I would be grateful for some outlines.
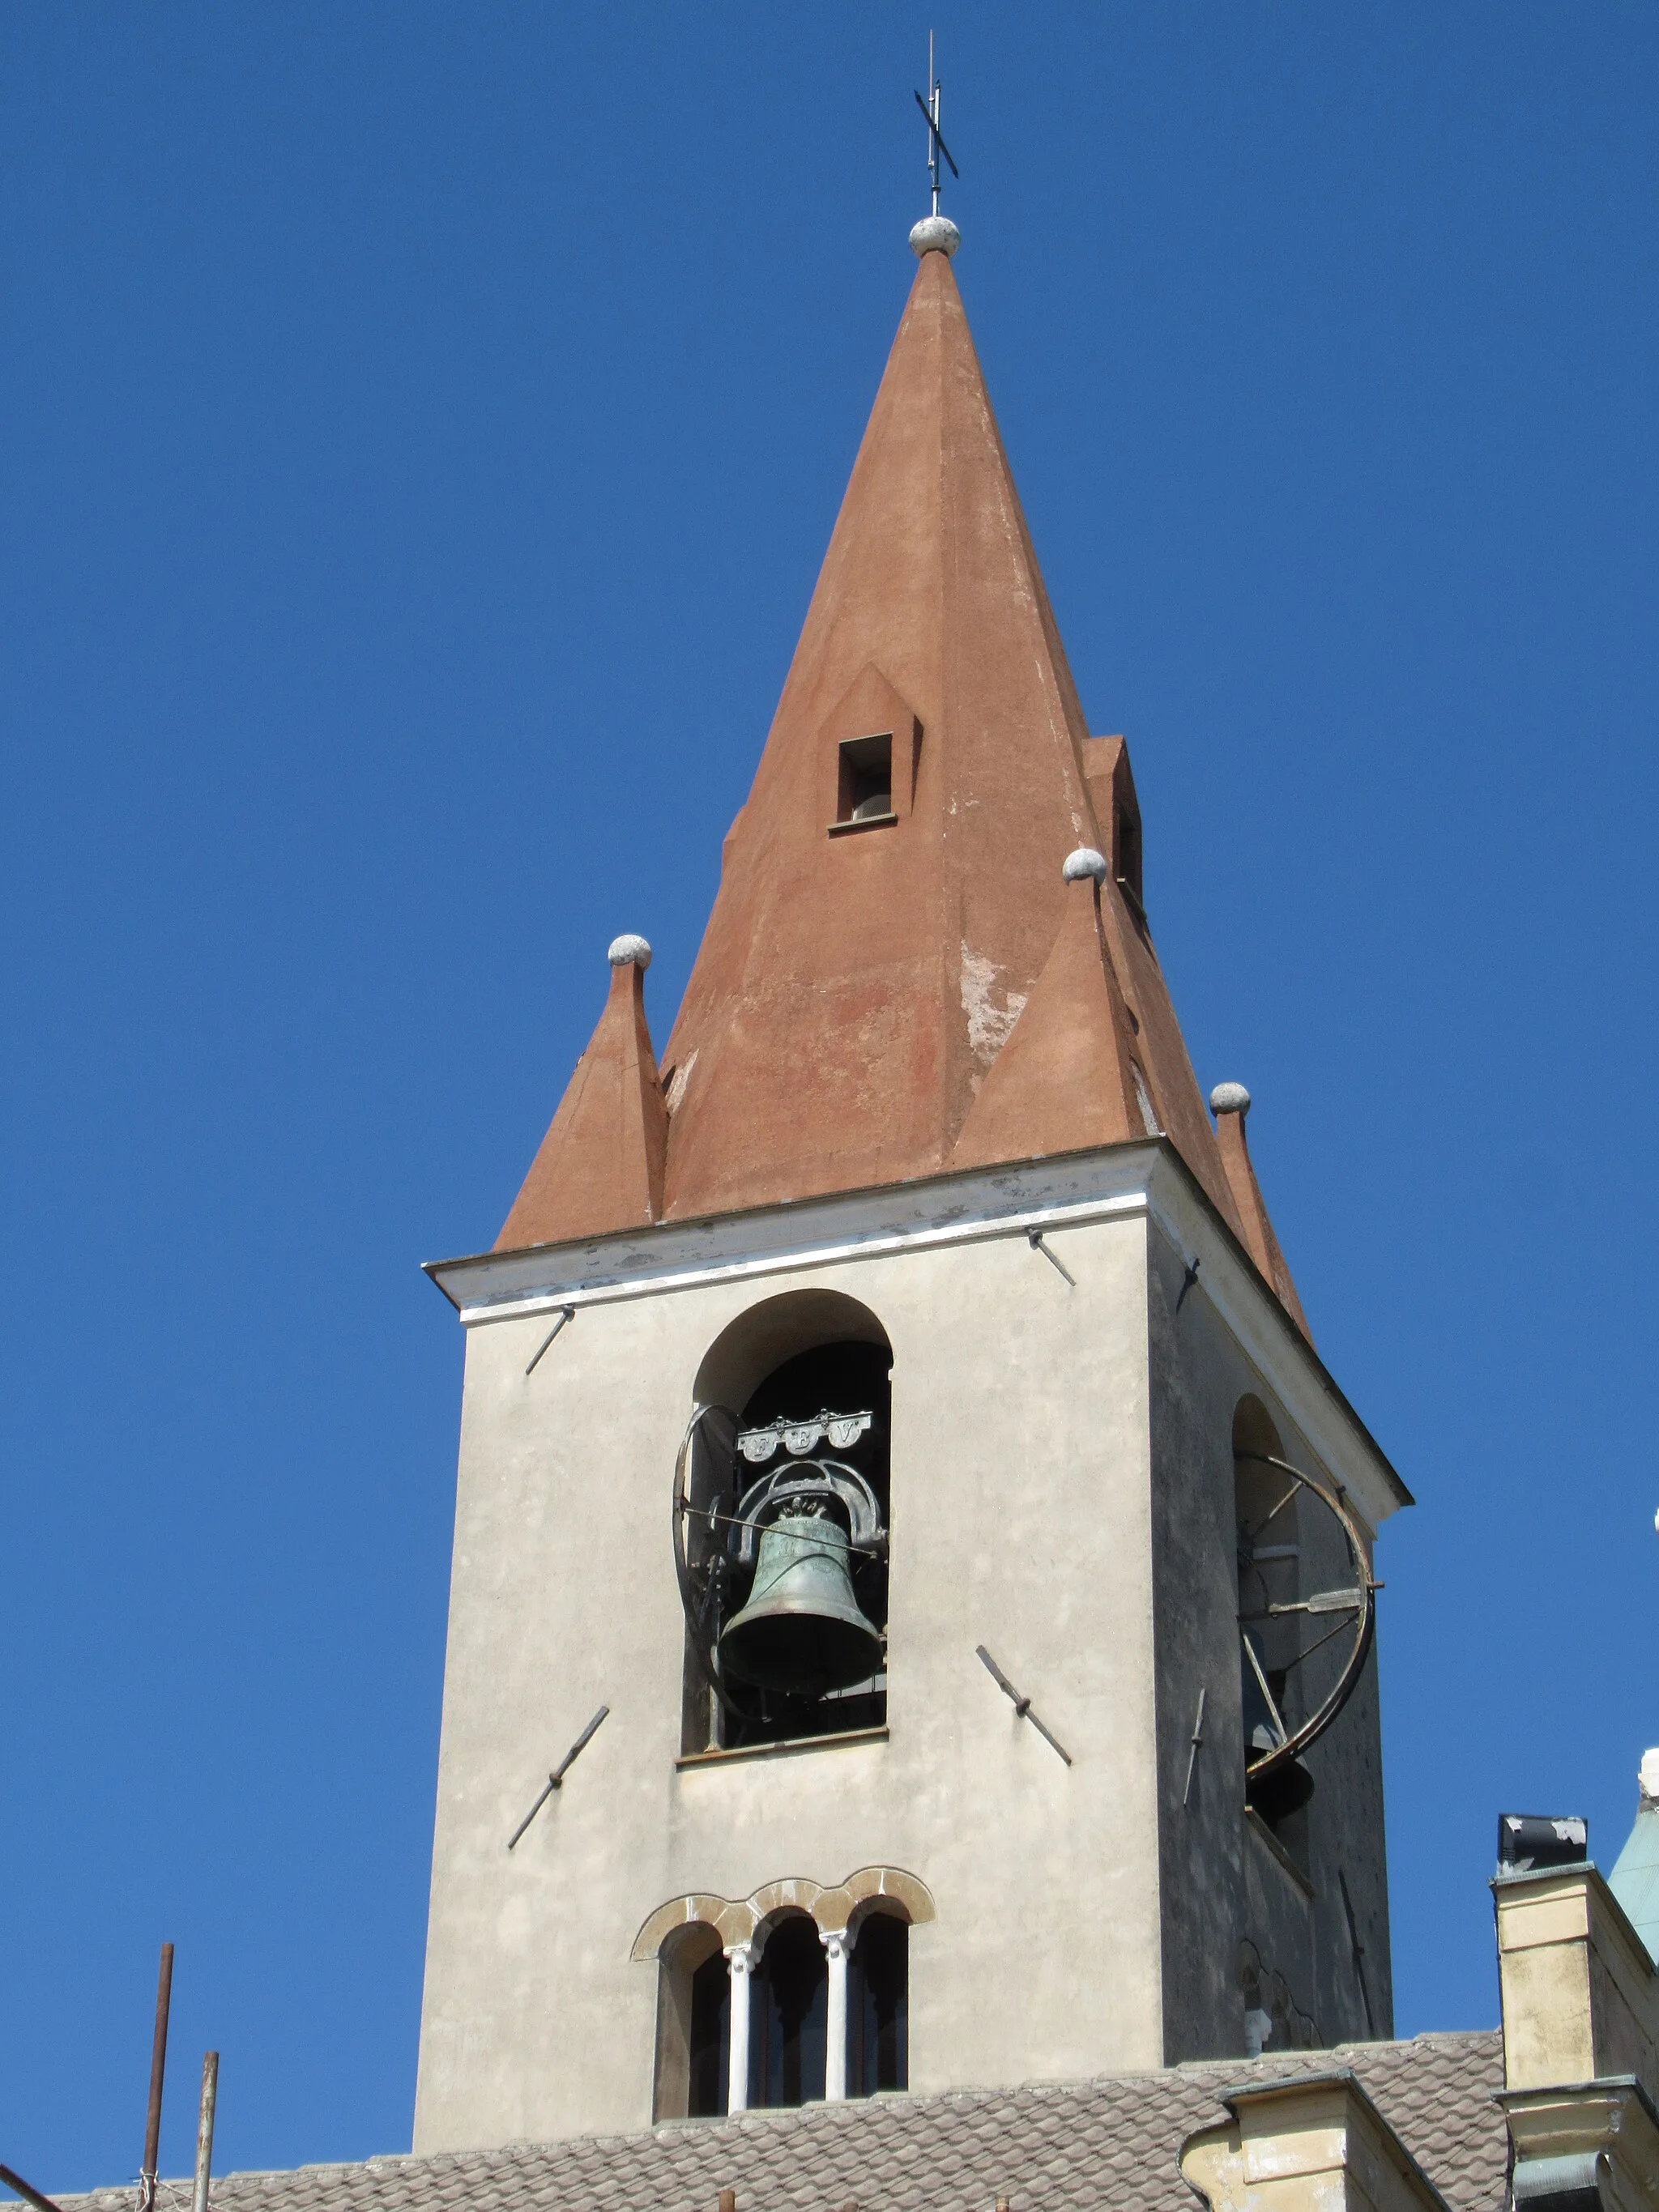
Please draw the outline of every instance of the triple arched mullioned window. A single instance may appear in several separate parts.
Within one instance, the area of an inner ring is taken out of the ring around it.
[[[831,1890],[804,1879],[770,1884],[744,1901],[694,1895],[672,1901],[651,1917],[634,1944],[633,1956],[659,1966],[659,1998],[653,2109],[656,2118],[713,2116],[744,2109],[862,2096],[908,2087],[908,1942],[912,1926],[933,1918],[933,1901],[924,1884],[898,1869],[866,1868]]]

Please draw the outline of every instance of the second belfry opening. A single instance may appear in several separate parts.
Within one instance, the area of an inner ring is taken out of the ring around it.
[[[719,1632],[702,1644],[688,1636],[684,1752],[728,1749],[884,1725],[886,1716],[887,1531],[890,1504],[890,1355],[884,1345],[842,1340],[817,1346],[791,1357],[768,1373],[734,1413],[730,1445],[717,1429],[705,1449],[699,1505],[714,1508],[720,1529]]]

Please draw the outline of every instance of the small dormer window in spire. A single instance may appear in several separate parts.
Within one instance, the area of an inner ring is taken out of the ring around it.
[[[1115,874],[1119,885],[1128,898],[1138,917],[1145,917],[1142,878],[1141,828],[1139,819],[1121,805],[1117,811],[1115,829]]]
[[[833,833],[896,822],[892,787],[892,732],[843,740],[840,744],[836,821],[830,826]]]

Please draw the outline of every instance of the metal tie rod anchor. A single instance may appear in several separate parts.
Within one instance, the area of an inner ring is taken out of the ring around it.
[[[1012,1683],[982,1644],[975,1647],[975,1653],[999,1686],[1012,1703],[1018,1716],[1028,1720],[1043,1739],[1068,1767],[1073,1763],[1070,1754],[1032,1710],[1031,1700],[1019,1692]]]
[[[557,1768],[550,1774],[546,1785],[508,1843],[507,1849],[513,1850],[551,1794],[561,1788],[565,1774],[608,1716],[609,1707],[603,1704],[572,1746]]]
[[[1206,1687],[1200,1687],[1190,1742],[1189,1757],[1182,1800],[1183,1807],[1188,1803],[1198,1753],[1204,1744],[1203,1723],[1207,1692]]]
[[[541,1343],[525,1370],[526,1377],[532,1374],[562,1330],[574,1317],[574,1307],[565,1306],[557,1310],[557,1316],[553,1326]]]
[[[1032,1249],[1041,1253],[1060,1274],[1071,1287],[1077,1287],[1076,1279],[1046,1242],[1042,1229],[1031,1229],[1027,1231],[1028,1242]]]

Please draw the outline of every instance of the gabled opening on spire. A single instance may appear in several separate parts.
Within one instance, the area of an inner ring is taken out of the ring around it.
[[[922,732],[920,719],[875,664],[866,663],[820,728],[821,791],[828,817],[828,834],[834,837],[900,824],[912,814]]]
[[[1146,920],[1143,884],[1141,818],[1124,738],[1115,735],[1087,739],[1083,747],[1083,763],[1111,878],[1130,908],[1136,923],[1145,928]]]
[[[890,732],[841,741],[838,750],[837,812],[832,830],[869,828],[895,822],[892,767],[893,732]]]
[[[1141,826],[1138,812],[1120,804],[1115,825],[1114,840],[1116,881],[1130,897],[1139,914],[1145,915],[1142,881]]]

